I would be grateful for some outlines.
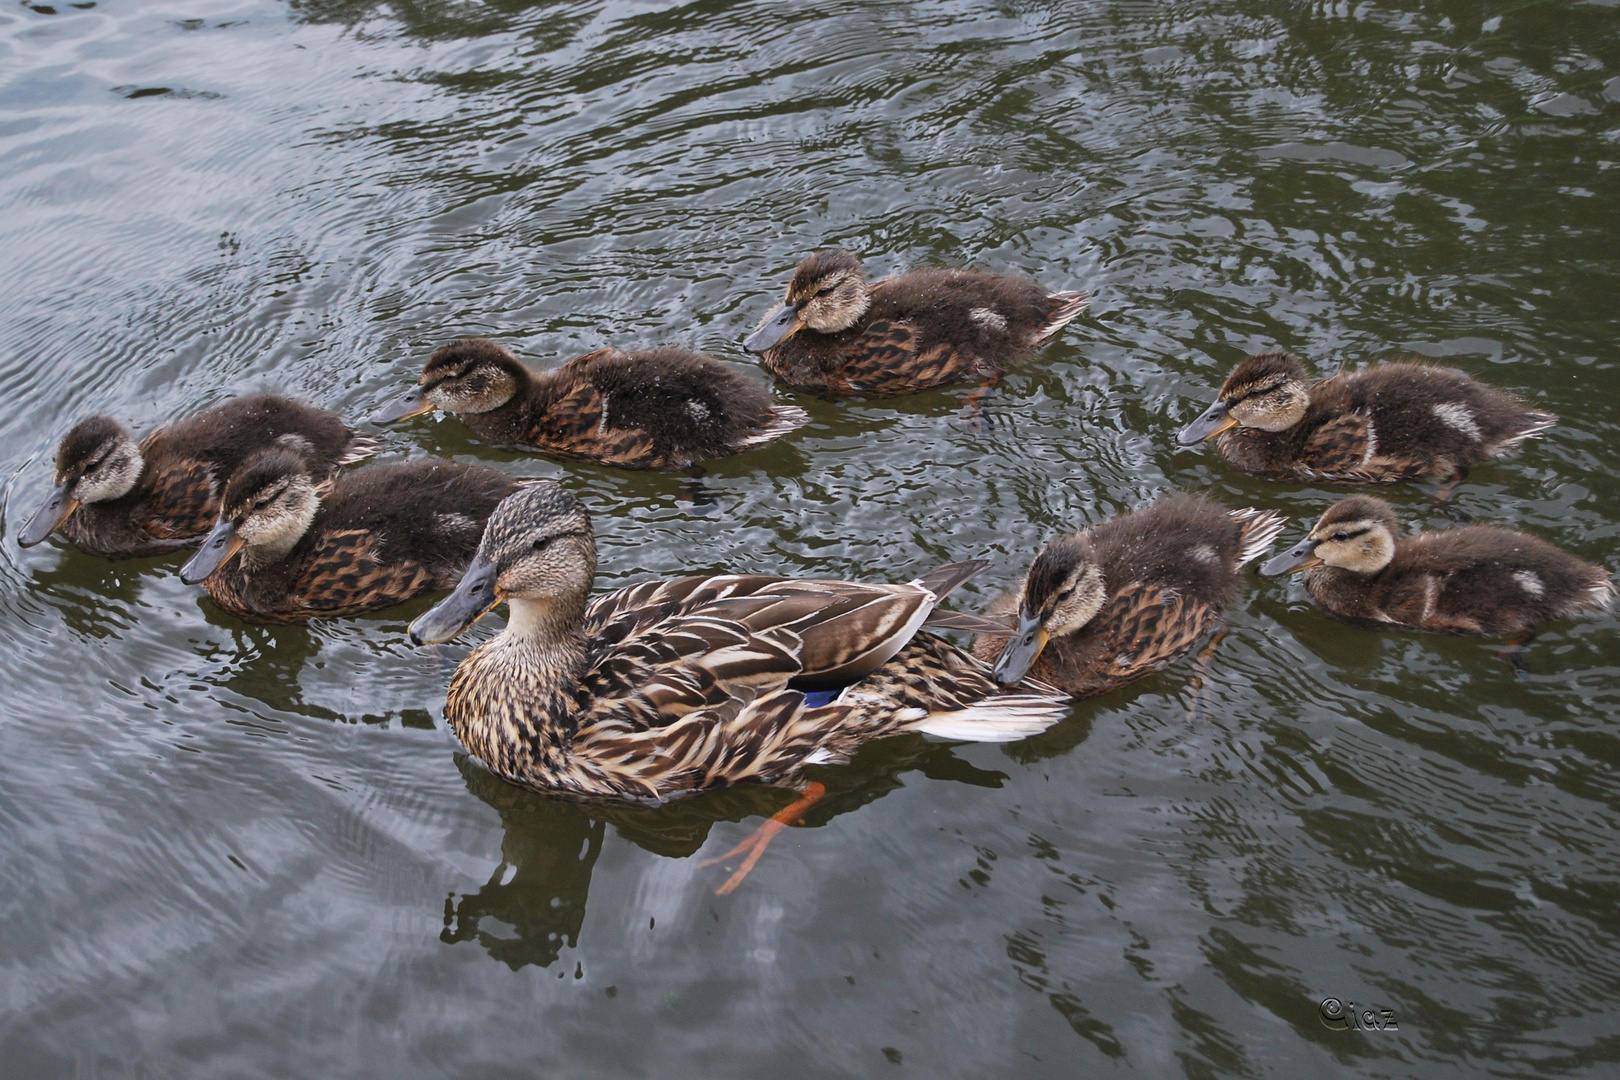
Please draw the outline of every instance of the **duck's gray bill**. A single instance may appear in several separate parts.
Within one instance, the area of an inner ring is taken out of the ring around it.
[[[59,525],[78,508],[79,501],[68,496],[66,485],[54,487],[43,503],[30,518],[18,534],[19,547],[30,547],[42,541]]]
[[[1004,648],[992,670],[993,678],[1002,685],[1010,685],[1019,681],[1025,676],[1046,645],[1048,638],[1047,632],[1042,629],[1038,616],[1020,613],[1013,637]]]
[[[1217,401],[1176,436],[1177,443],[1184,446],[1194,445],[1235,425],[1236,421],[1228,415],[1228,404],[1223,401]]]
[[[436,407],[425,398],[425,393],[422,387],[414,387],[392,401],[381,406],[370,415],[369,422],[376,424],[389,424],[432,411]]]
[[[1321,563],[1315,555],[1315,541],[1307,538],[1288,550],[1273,557],[1259,567],[1260,574],[1275,576]]]
[[[798,309],[784,302],[766,321],[745,339],[744,346],[746,351],[761,354],[769,350],[798,329]]]
[[[206,579],[239,551],[243,543],[237,531],[237,524],[220,519],[206,537],[197,553],[180,570],[181,580],[187,584],[196,584]]]
[[[468,628],[500,601],[496,586],[497,571],[494,564],[480,555],[474,558],[466,573],[453,592],[413,622],[409,628],[410,639],[418,645],[449,641]]]

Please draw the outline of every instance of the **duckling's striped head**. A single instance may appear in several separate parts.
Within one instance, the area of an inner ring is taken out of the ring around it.
[[[451,412],[480,413],[488,412],[507,404],[530,379],[530,373],[507,349],[488,338],[457,339],[440,348],[427,361],[415,387],[375,411],[369,419],[374,423],[392,423],[439,409]]]
[[[257,451],[241,463],[225,484],[218,520],[195,556],[182,568],[180,577],[189,584],[202,581],[241,551],[244,563],[252,568],[281,560],[306,535],[320,507],[319,491],[307,459],[295,450],[275,447]]]
[[[55,461],[53,490],[19,533],[18,544],[24,548],[38,543],[72,514],[81,504],[108,501],[121,498],[135,486],[145,465],[138,445],[125,427],[109,417],[93,416],[78,422],[61,440]]]
[[[1015,633],[996,662],[993,675],[1003,684],[1011,684],[1024,677],[1052,637],[1075,633],[1085,627],[1107,603],[1107,585],[1089,539],[1083,535],[1056,537],[1041,550],[1029,569],[1019,601]]]
[[[1381,571],[1393,558],[1399,530],[1398,520],[1389,504],[1373,496],[1355,495],[1340,501],[1326,511],[1304,540],[1262,565],[1261,573],[1273,575],[1308,569],[1323,565],[1338,567],[1360,574],[1372,574]]]
[[[866,282],[858,259],[848,251],[834,248],[814,253],[800,263],[790,281],[783,301],[745,341],[744,348],[751,352],[764,353],[801,329],[830,334],[843,331],[854,325],[867,311],[870,303]]]
[[[500,503],[487,523],[479,549],[462,580],[451,595],[412,624],[411,635],[418,642],[444,641],[457,635],[504,599],[510,602],[509,633],[562,632],[578,623],[594,576],[597,559],[589,515],[573,493],[550,479],[525,483]]]
[[[1236,426],[1248,427],[1270,432],[1283,431],[1301,422],[1309,406],[1308,375],[1302,361],[1288,352],[1275,351],[1252,355],[1240,363],[1225,381],[1214,404],[1177,436],[1178,444],[1191,445]]]

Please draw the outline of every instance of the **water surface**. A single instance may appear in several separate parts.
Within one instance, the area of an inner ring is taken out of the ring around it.
[[[903,580],[940,561],[987,554],[997,565],[958,599],[974,611],[1014,584],[1040,541],[1181,489],[1312,518],[1339,491],[1258,483],[1171,441],[1247,351],[1287,346],[1325,372],[1404,355],[1432,357],[1520,393],[1565,421],[1518,460],[1479,468],[1455,501],[1475,519],[1519,524],[1612,569],[1620,526],[1619,308],[1620,14],[1612,2],[1105,3],[921,0],[479,3],[55,0],[0,7],[0,378],[6,387],[0,637],[8,674],[0,733],[0,1070],[9,1076],[1079,1076],[1604,1076],[1615,1067],[1620,996],[1620,657],[1615,616],[1549,626],[1517,680],[1485,642],[1369,632],[1322,619],[1295,585],[1257,580],[1231,613],[1202,720],[1193,720],[1186,661],[1007,749],[894,738],[821,775],[830,794],[728,898],[700,862],[729,848],[789,796],[743,788],[656,810],[583,808],[519,791],[467,765],[441,719],[447,672],[465,649],[413,650],[403,629],[425,602],[375,617],[293,629],[239,624],[177,581],[178,558],[107,564],[53,543],[19,552],[14,534],[43,495],[55,442],[76,416],[104,410],[142,430],[238,394],[273,387],[362,418],[454,335],[490,334],[539,364],[607,343],[674,341],[731,358],[805,250],[839,242],[880,272],[961,264],[1095,290],[1094,311],[1003,384],[977,433],[954,422],[963,388],[864,404],[791,395],[813,418],[795,437],[709,469],[710,513],[693,513],[681,478],[558,464],[483,447],[452,419],[389,432],[389,457],[434,453],[567,480],[595,514],[603,586],[716,568]],[[1331,1031],[1318,1015],[1328,996],[1391,1014],[1394,1031]],[[1391,493],[1412,527],[1449,525],[1420,491]]]

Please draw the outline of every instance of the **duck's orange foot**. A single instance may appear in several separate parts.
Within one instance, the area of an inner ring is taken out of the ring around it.
[[[698,865],[705,867],[724,862],[747,851],[746,859],[716,891],[716,895],[726,895],[733,891],[751,871],[772,839],[785,828],[801,820],[806,811],[825,794],[825,786],[818,782],[811,782],[802,790],[798,799],[763,823],[755,832],[732,849],[718,857],[706,860]]]

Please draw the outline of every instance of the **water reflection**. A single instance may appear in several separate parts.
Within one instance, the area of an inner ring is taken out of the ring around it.
[[[538,795],[502,781],[462,753],[455,758],[469,791],[499,813],[504,832],[501,861],[477,892],[448,896],[444,906],[444,925],[439,939],[448,944],[476,940],[492,957],[515,969],[531,964],[546,968],[557,960],[563,948],[575,948],[584,919],[591,874],[601,850],[607,822],[582,804]],[[510,930],[495,929],[497,922]]]
[[[715,823],[746,823],[749,828],[790,802],[794,795],[785,789],[750,784],[708,793],[657,807],[615,802],[575,801],[529,791],[499,779],[463,752],[455,759],[469,792],[499,813],[502,827],[501,860],[477,891],[446,897],[440,938],[446,945],[475,940],[495,959],[515,969],[530,965],[544,968],[556,963],[564,949],[578,948],[592,875],[610,824],[618,836],[657,856],[680,859],[692,857],[704,846]],[[828,793],[809,810],[799,827],[815,828],[904,787],[903,774],[914,771],[929,779],[999,789],[1008,775],[976,766],[955,756],[950,747],[910,734],[867,746],[847,765],[813,770],[809,777],[825,784]],[[700,887],[713,890],[726,876],[718,865],[712,878],[698,877]],[[781,845],[765,857],[786,858]]]

